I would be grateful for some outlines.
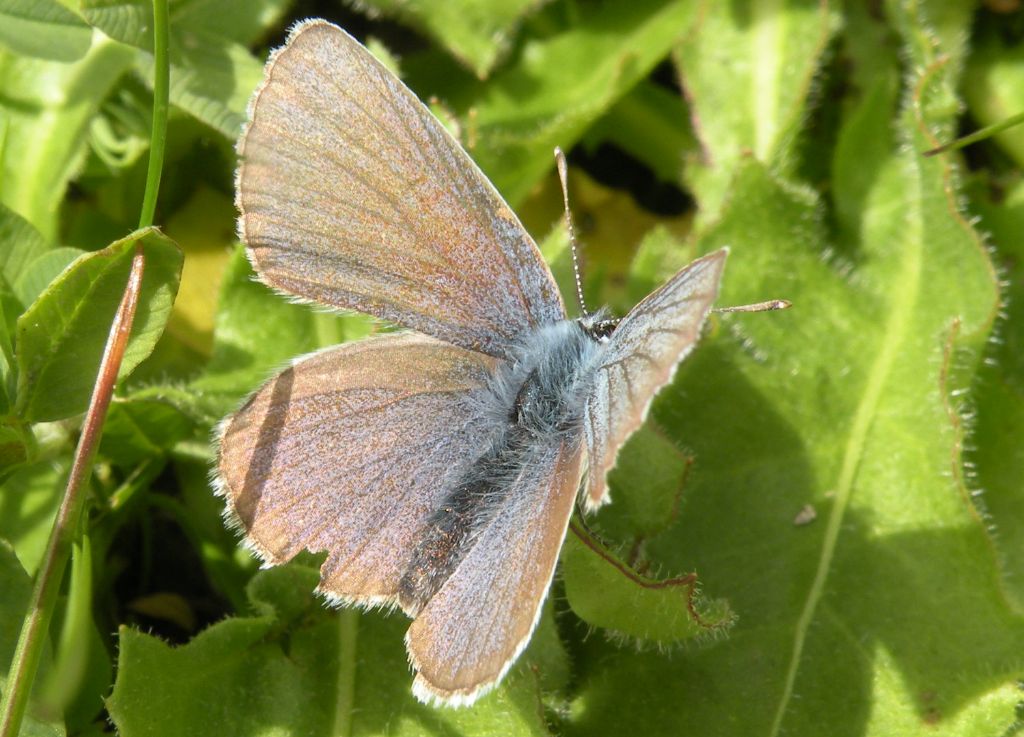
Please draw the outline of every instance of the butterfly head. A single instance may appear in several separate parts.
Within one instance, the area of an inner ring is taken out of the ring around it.
[[[586,335],[598,343],[607,343],[610,337],[620,321],[620,318],[609,317],[607,310],[602,309],[592,313],[586,314],[576,320]]]

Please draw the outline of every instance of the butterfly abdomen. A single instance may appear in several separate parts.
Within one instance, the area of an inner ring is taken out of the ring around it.
[[[456,479],[440,507],[432,514],[399,585],[399,602],[405,611],[414,615],[436,594],[507,500],[507,495],[539,487],[529,479],[534,469],[546,466],[544,460],[564,445],[577,445],[582,442],[584,401],[591,386],[596,357],[603,348],[575,322],[565,321],[533,331],[510,352],[510,360],[498,369],[488,386],[472,398],[475,413],[486,420],[478,426],[503,428],[491,438],[481,438],[482,452]]]

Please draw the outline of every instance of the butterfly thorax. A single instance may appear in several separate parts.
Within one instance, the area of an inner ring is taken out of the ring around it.
[[[596,356],[602,352],[602,345],[577,321],[563,321],[531,332],[523,342],[512,351],[512,361],[500,369],[489,389],[495,406],[491,411],[498,413],[504,411],[510,432],[514,435],[521,431],[538,434],[575,432],[581,426],[585,399],[590,389]]]
[[[432,515],[400,583],[399,598],[402,608],[413,615],[420,610],[448,579],[473,544],[478,534],[490,523],[513,489],[538,487],[523,481],[537,468],[545,467],[545,459],[564,445],[582,444],[585,401],[603,345],[578,322],[566,320],[534,330],[509,351],[509,360],[498,367],[487,387],[472,397],[480,427],[496,428],[489,437],[480,437],[478,455],[454,476],[443,505]]]

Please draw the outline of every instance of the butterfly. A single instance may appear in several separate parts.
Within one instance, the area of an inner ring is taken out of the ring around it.
[[[218,430],[217,483],[228,513],[266,564],[281,564],[302,551],[326,552],[318,590],[336,604],[399,608],[412,619],[405,641],[415,674],[413,692],[426,703],[468,705],[499,682],[522,651],[536,626],[577,498],[591,511],[609,500],[605,478],[625,440],[641,425],[652,399],[695,345],[717,294],[728,252],[724,248],[694,261],[616,322],[596,313],[570,320],[554,280],[533,240],[487,178],[418,98],[348,33],[322,20],[300,22],[267,63],[264,81],[251,100],[247,125],[238,145],[237,199],[240,237],[259,279],[279,292],[314,304],[369,314],[407,329],[329,348],[298,359],[256,391]]]

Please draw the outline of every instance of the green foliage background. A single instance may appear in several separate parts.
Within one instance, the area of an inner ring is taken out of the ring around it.
[[[1024,494],[1023,130],[1017,127],[962,153],[925,158],[922,150],[1024,109],[1024,11],[1013,1],[637,0],[633,2],[362,0],[357,6],[286,0],[181,0],[171,3],[171,118],[156,232],[144,235],[148,261],[140,312],[92,480],[92,501],[23,734],[222,735],[428,734],[433,735],[1012,735],[1024,730]],[[411,698],[401,615],[329,610],[313,597],[316,560],[261,572],[224,525],[208,482],[211,427],[288,358],[377,329],[365,318],[331,316],[288,303],[255,282],[233,234],[233,144],[266,57],[293,19],[325,15],[368,41],[456,132],[536,236],[564,287],[570,284],[551,149],[571,149],[573,207],[587,247],[587,294],[621,313],[695,255],[730,245],[722,305],[786,297],[794,307],[783,314],[715,316],[702,345],[659,398],[646,428],[627,445],[612,481],[613,502],[568,539],[558,580],[533,643],[502,686],[469,710],[435,710]],[[105,336],[123,285],[142,197],[152,102],[152,10],[145,0],[0,0],[0,666],[8,662],[59,498]]]

